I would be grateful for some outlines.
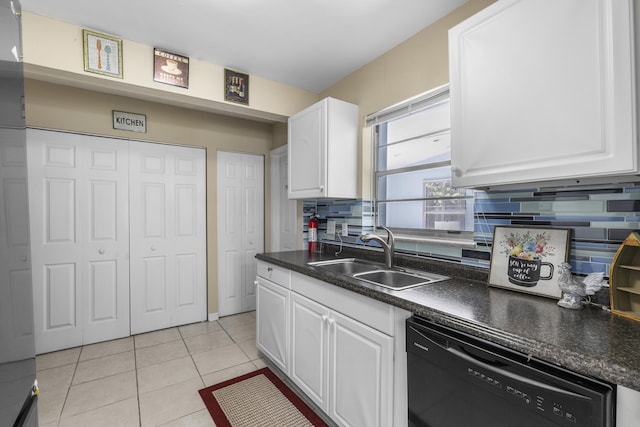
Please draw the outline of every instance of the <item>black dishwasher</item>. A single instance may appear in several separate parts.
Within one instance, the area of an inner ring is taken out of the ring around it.
[[[407,347],[408,369],[409,427],[542,427],[551,426],[614,427],[614,385],[588,378],[484,340],[414,316],[407,320]]]

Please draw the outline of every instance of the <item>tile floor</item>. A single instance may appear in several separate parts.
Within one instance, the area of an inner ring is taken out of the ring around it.
[[[38,404],[40,427],[61,426],[215,426],[196,390],[266,366],[255,344],[255,311],[222,318],[217,321],[199,323],[147,333],[121,339],[41,355],[36,358],[37,376],[41,391]]]

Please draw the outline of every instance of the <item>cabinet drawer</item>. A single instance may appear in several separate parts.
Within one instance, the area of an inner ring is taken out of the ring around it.
[[[291,287],[291,282],[290,277],[291,271],[287,269],[270,264],[259,261],[257,263],[257,275],[266,279],[270,281],[278,284],[288,289],[292,288]]]
[[[392,306],[376,300],[295,272],[291,272],[291,289],[299,294],[326,306],[331,309],[367,325],[389,336],[394,336],[394,314]]]

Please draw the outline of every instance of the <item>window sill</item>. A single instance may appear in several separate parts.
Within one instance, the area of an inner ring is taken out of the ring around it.
[[[396,241],[419,243],[435,244],[439,245],[472,249],[477,248],[477,243],[471,238],[455,238],[440,236],[419,236],[398,234],[394,233],[394,237]]]

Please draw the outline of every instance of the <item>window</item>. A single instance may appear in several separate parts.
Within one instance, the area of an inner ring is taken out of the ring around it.
[[[373,181],[378,225],[386,226],[404,234],[421,235],[447,235],[451,233],[472,235],[473,229],[473,190],[451,188],[451,172],[449,100],[448,87],[443,87],[367,117],[367,123],[374,128],[374,160]]]

